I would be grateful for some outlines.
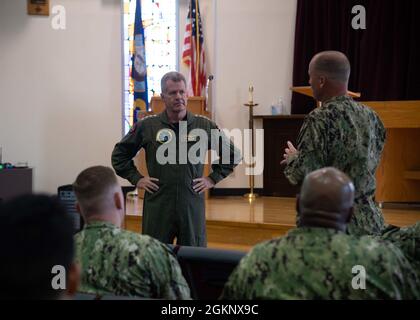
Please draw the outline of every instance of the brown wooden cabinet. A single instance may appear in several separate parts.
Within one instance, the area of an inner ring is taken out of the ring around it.
[[[384,124],[387,136],[385,145],[380,164],[376,173],[377,181],[376,200],[379,202],[420,202],[420,101],[372,101],[370,102],[361,102],[376,111]]]
[[[28,194],[32,193],[32,182],[33,177],[32,168],[13,168],[11,169],[4,169],[0,170],[0,202],[8,200],[14,197],[19,196],[24,194]]]
[[[293,197],[298,193],[299,188],[290,184],[284,175],[284,165],[280,165],[280,163],[283,159],[284,150],[288,141],[290,141],[294,144],[296,144],[296,140],[304,119],[305,115],[291,115],[289,116],[254,116],[254,119],[262,119],[264,132],[264,152],[263,195],[268,196]]]

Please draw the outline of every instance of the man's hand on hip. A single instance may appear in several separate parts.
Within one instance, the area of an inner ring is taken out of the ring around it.
[[[142,177],[138,182],[136,186],[137,188],[146,190],[147,191],[150,193],[153,193],[159,190],[159,186],[152,181],[158,182],[159,180],[159,179],[151,177]]]
[[[193,180],[193,190],[198,193],[201,193],[211,188],[215,185],[213,181],[213,180],[208,177],[204,177],[202,178],[198,178]]]

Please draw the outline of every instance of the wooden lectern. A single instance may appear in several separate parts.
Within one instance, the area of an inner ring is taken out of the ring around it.
[[[384,149],[380,163],[376,173],[377,180],[376,201],[381,202],[420,202],[420,101],[367,101],[369,102],[361,102],[375,111],[381,119],[386,129],[386,140]]]
[[[187,101],[187,110],[193,113],[205,116],[209,118],[212,116],[205,108],[205,97],[199,97],[195,96],[193,97],[189,97]],[[147,115],[159,114],[165,110],[165,106],[163,101],[160,96],[153,96],[150,103],[151,112],[147,112]],[[142,148],[135,158],[134,161],[135,164],[140,173],[144,176],[148,175],[146,163],[145,158],[145,152]],[[204,173],[205,176],[209,174],[209,164],[205,164]],[[144,190],[139,190],[138,194],[140,198],[144,198]],[[206,193],[206,200],[208,197],[208,190]]]
[[[292,90],[294,92],[298,93],[314,98],[312,90],[313,89],[309,86],[298,86],[294,87],[291,87],[290,90]],[[347,94],[352,97],[355,98],[360,98],[362,94],[349,91],[348,90]],[[319,101],[317,101],[317,107],[319,107],[321,106],[321,102]]]

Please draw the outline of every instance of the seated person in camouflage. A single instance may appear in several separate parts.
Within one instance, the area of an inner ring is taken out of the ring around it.
[[[400,227],[389,225],[378,238],[388,241],[392,242],[396,246],[402,250],[406,257],[411,263],[417,272],[418,276],[420,280],[420,221],[415,224],[410,226]]]
[[[381,211],[375,202],[374,197],[376,186],[375,174],[384,145],[386,132],[382,122],[376,113],[372,109],[357,102],[347,95],[348,83],[350,75],[350,64],[347,58],[343,53],[335,51],[328,51],[315,54],[309,66],[309,80],[315,99],[322,102],[322,106],[308,114],[298,136],[296,149],[289,141],[284,155],[286,166],[284,173],[291,184],[301,184],[305,176],[312,171],[326,167],[334,167],[342,171],[351,178],[355,186],[355,197],[354,214],[348,228],[348,233],[356,235],[380,235],[385,226],[385,222]]]
[[[102,295],[109,293],[126,296],[132,296],[157,299],[190,299],[190,290],[183,276],[176,258],[168,247],[157,240],[145,235],[138,234],[121,229],[124,217],[124,200],[121,188],[112,169],[101,166],[95,166],[82,171],[78,176],[73,186],[77,199],[77,209],[82,215],[86,223],[84,229],[75,236],[76,248],[76,258],[82,266],[82,280],[80,292]]]
[[[0,236],[0,300],[47,300],[70,299],[76,294],[80,281],[80,267],[74,262],[73,220],[57,198],[44,195],[23,195],[4,203],[0,210],[0,218],[2,229]]]
[[[351,218],[354,200],[354,187],[351,181],[344,173],[333,168],[325,168],[310,173],[304,180],[297,202],[297,210],[300,217],[298,228],[290,231],[286,236],[262,243],[253,248],[249,254],[243,258],[228,280],[221,297],[225,299],[415,299],[419,297],[417,277],[412,267],[398,248],[387,242],[373,239],[369,236],[358,238],[345,233],[347,224]]]

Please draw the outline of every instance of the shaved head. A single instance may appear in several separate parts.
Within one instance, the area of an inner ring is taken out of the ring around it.
[[[320,75],[324,76],[330,80],[344,83],[348,83],[350,75],[350,63],[347,57],[342,53],[338,51],[325,51],[317,54],[312,58],[311,62],[309,67],[310,71],[316,72],[319,76]]]
[[[77,176],[76,180],[73,184],[73,188],[77,198],[77,200],[83,212],[86,216],[107,210],[108,208],[113,207],[113,194],[121,191],[121,187],[119,186],[117,178],[113,170],[110,168],[102,166],[94,166],[84,170]]]
[[[314,171],[306,176],[302,184],[298,207],[300,218],[304,221],[307,226],[323,226],[327,227],[333,224],[347,224],[351,216],[354,199],[354,185],[348,176],[342,172],[332,167],[328,167]]]

